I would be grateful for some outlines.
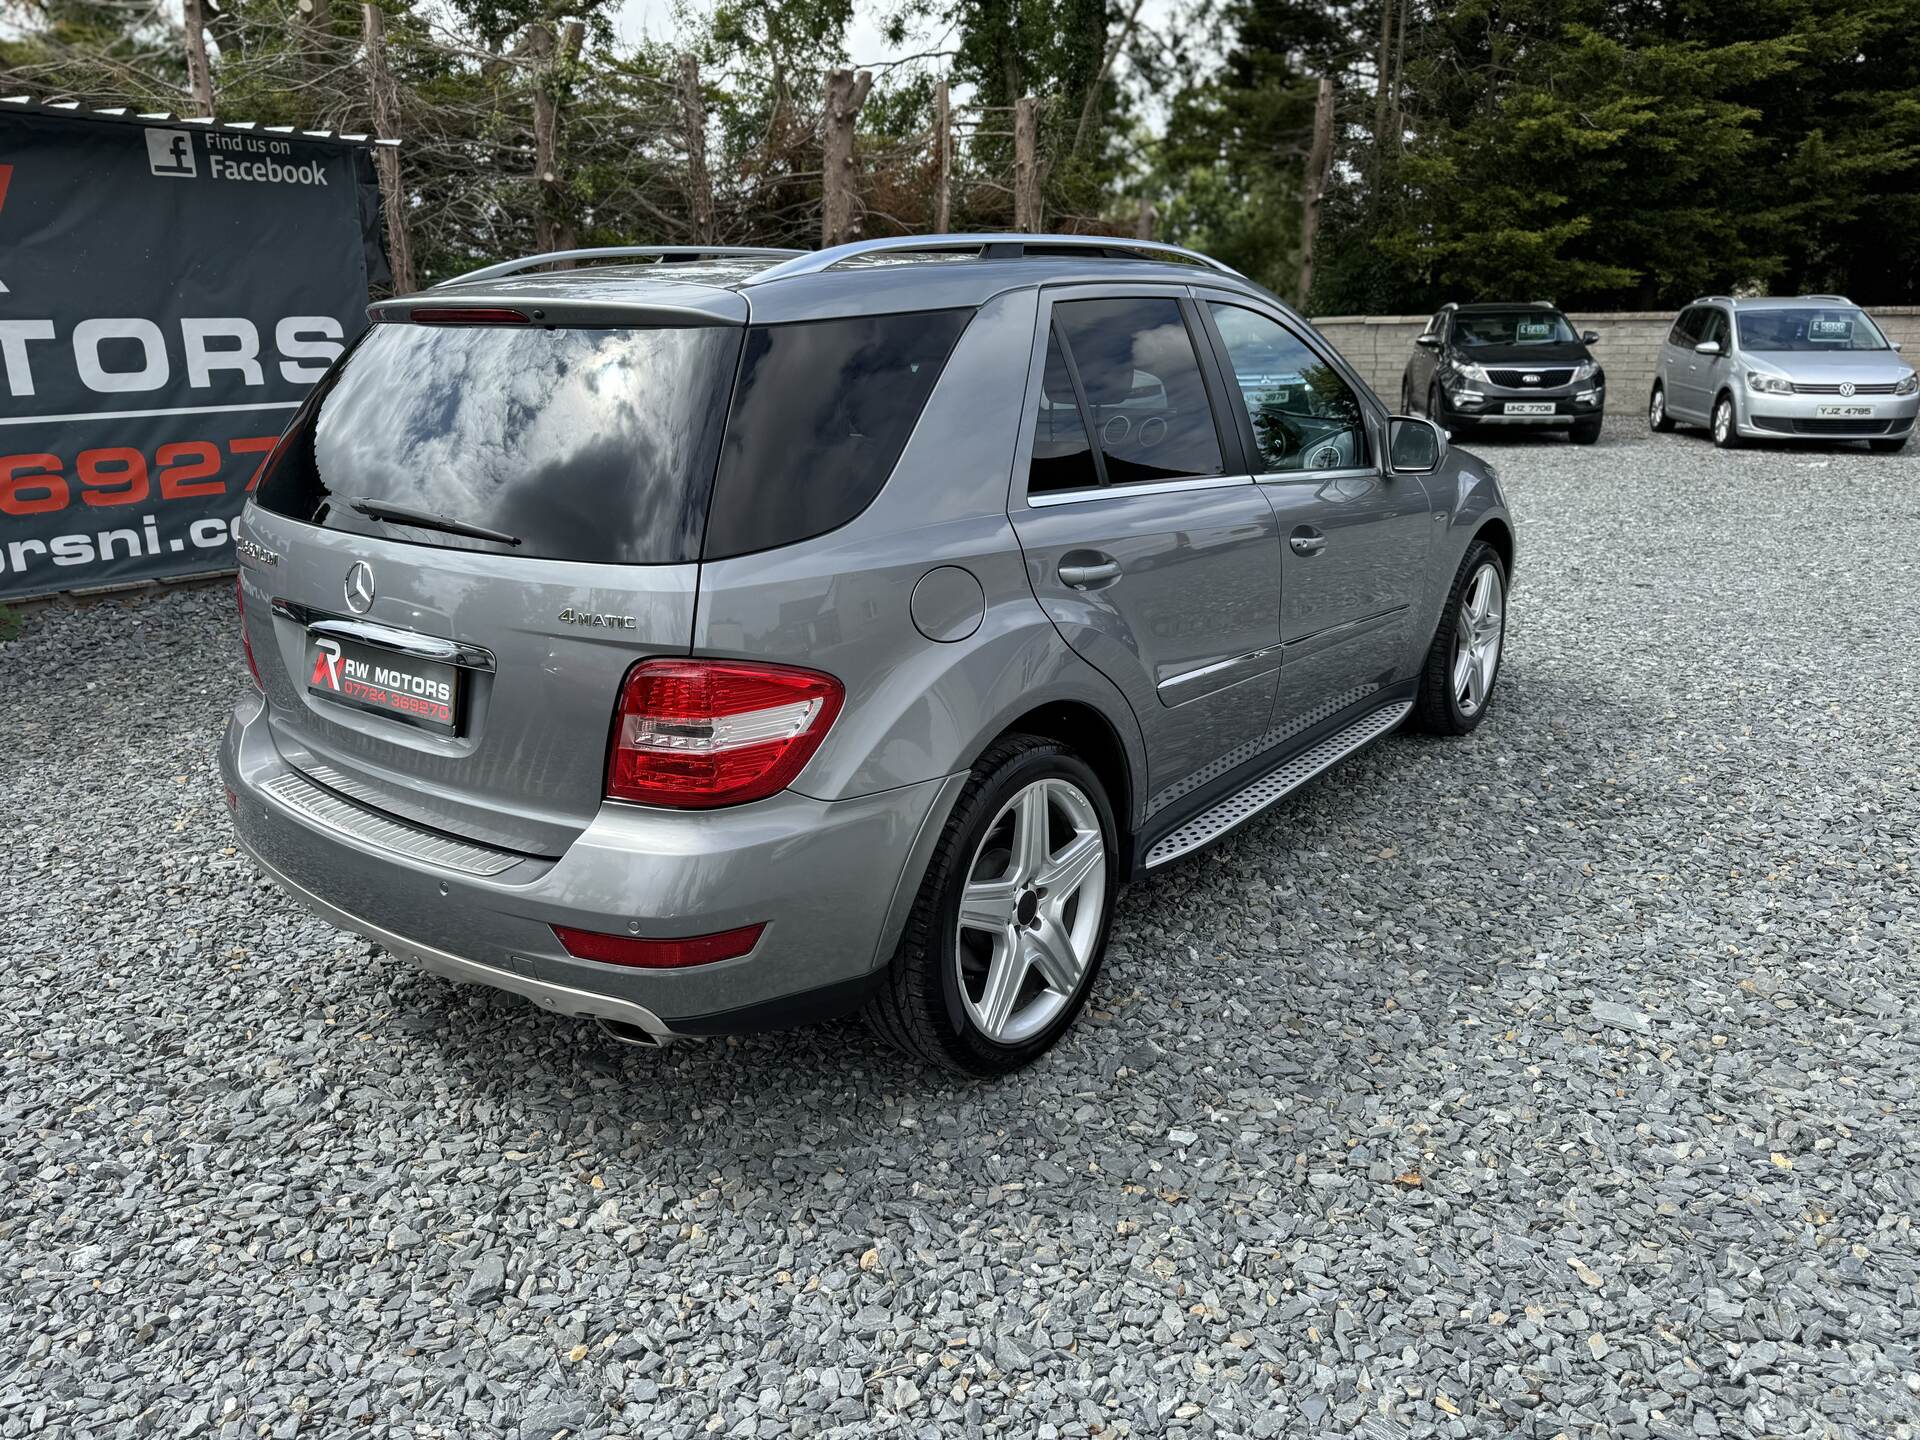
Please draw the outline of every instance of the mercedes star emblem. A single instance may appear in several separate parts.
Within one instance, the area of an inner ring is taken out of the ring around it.
[[[371,568],[365,561],[357,561],[347,573],[344,589],[346,603],[355,614],[364,614],[369,610],[375,598],[375,588]]]

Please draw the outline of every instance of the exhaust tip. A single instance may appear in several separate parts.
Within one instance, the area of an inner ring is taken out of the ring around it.
[[[628,1022],[597,1017],[596,1024],[605,1035],[621,1044],[657,1050],[664,1048],[668,1042],[665,1037],[658,1036]]]

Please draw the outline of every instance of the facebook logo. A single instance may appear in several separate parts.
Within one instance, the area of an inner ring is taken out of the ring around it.
[[[193,177],[197,172],[191,132],[172,130],[148,129],[145,134],[151,173],[158,176]]]

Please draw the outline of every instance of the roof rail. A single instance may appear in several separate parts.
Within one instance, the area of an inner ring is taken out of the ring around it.
[[[1846,296],[1834,294],[1807,294],[1797,297],[1806,300],[1823,301],[1844,304],[1853,304]]]
[[[438,283],[435,287],[505,276],[561,261],[584,260],[642,259],[679,262],[716,258],[757,258],[786,260],[809,253],[790,248],[732,246],[621,246],[574,249],[534,255],[481,268]]]
[[[1720,302],[1730,304],[1734,303],[1733,297],[1725,295],[1701,295],[1690,303],[1695,305],[1714,302]]]
[[[1208,256],[1178,246],[1124,237],[1013,233],[962,233],[937,235],[891,237],[855,242],[799,255],[756,274],[743,283],[758,284],[794,276],[822,273],[848,261],[888,254],[974,253],[979,259],[1018,259],[1032,250],[1055,252],[1065,249],[1081,250],[1093,255],[1112,256],[1115,252],[1140,258],[1169,257],[1197,263],[1214,271],[1238,277],[1241,273]]]

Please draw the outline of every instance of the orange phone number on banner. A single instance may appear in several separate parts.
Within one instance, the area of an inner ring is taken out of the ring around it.
[[[221,474],[226,461],[219,442],[190,440],[160,444],[150,460],[144,451],[130,447],[95,447],[77,453],[70,471],[61,457],[50,453],[0,454],[0,514],[21,517],[60,512],[76,503],[95,508],[145,504],[156,498],[163,501],[201,499],[228,493],[228,482]],[[259,456],[244,488],[250,492],[258,482],[260,468],[279,436],[235,438],[224,443],[227,456]]]

